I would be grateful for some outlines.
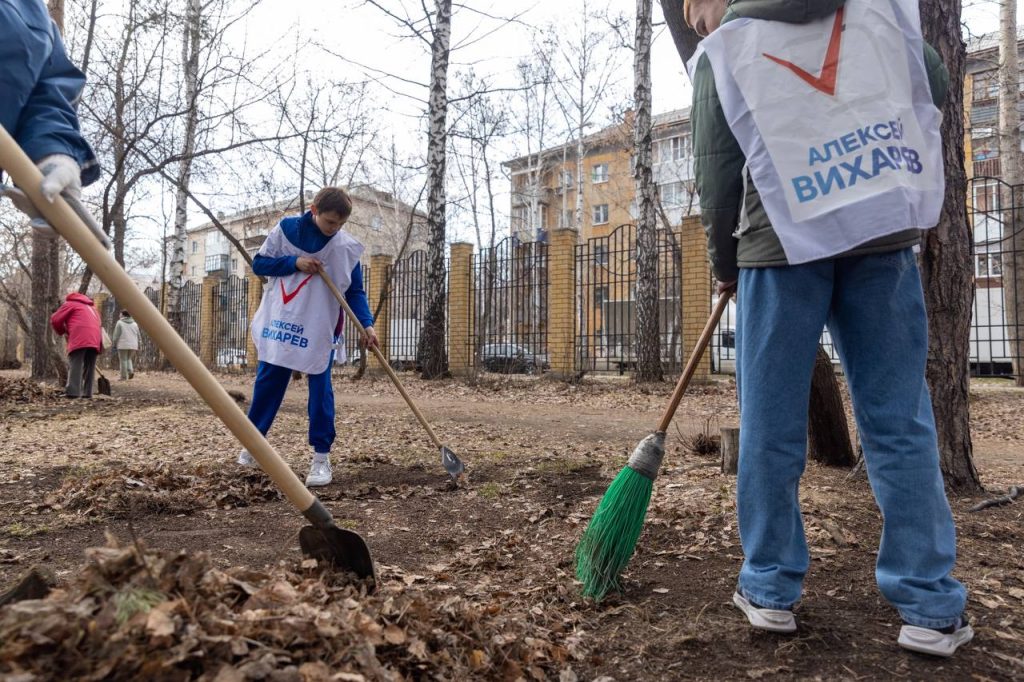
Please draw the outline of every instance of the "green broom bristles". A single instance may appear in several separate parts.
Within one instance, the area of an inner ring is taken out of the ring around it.
[[[611,590],[621,591],[620,575],[632,556],[642,530],[653,489],[653,480],[626,465],[609,486],[580,541],[576,550],[576,576],[583,584],[583,594],[599,601]]]

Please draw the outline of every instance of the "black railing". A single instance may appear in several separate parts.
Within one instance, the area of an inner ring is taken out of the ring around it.
[[[247,356],[247,344],[249,335],[248,304],[248,279],[231,276],[214,284],[211,321],[213,328],[213,349],[214,367],[218,369],[240,370],[248,367],[251,361]]]
[[[634,225],[622,225],[606,237],[595,237],[577,246],[575,250],[576,278],[577,339],[576,360],[578,369],[591,372],[616,372],[622,375],[635,367],[634,339],[636,327],[635,287],[636,283],[636,231]],[[660,351],[663,368],[666,373],[679,373],[683,360],[681,317],[682,305],[681,296],[682,276],[680,235],[660,229],[657,236]]]
[[[390,325],[388,346],[391,366],[401,369],[415,369],[418,364],[418,347],[426,305],[426,289],[427,251],[415,251],[407,257],[395,262],[391,267],[391,289],[389,311]]]
[[[474,346],[471,356],[479,369],[493,372],[538,374],[549,368],[547,343],[548,317],[548,245],[540,242],[521,242],[512,236],[493,247],[481,250],[474,260],[472,287],[473,291],[472,342]]]

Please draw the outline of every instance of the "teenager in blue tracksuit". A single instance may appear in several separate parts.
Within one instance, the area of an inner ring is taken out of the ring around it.
[[[268,432],[279,409],[293,370],[308,374],[309,444],[314,448],[313,459],[306,482],[310,486],[328,485],[332,479],[329,453],[336,435],[334,423],[335,411],[331,381],[332,347],[340,325],[339,305],[317,273],[324,272],[330,276],[367,332],[370,344],[378,344],[358,262],[364,248],[349,234],[340,230],[351,214],[351,200],[342,189],[328,187],[318,192],[308,213],[283,219],[268,236],[253,262],[253,273],[270,278],[251,328],[259,359],[249,418],[264,435]],[[237,462],[244,466],[256,466],[256,461],[243,449]]]
[[[85,75],[69,62],[58,28],[51,19],[42,0],[0,0],[0,123],[39,167],[44,177],[41,188],[45,197],[52,201],[60,192],[66,191],[78,198],[82,187],[96,180],[100,170],[93,151],[81,134],[75,105],[85,85]]]

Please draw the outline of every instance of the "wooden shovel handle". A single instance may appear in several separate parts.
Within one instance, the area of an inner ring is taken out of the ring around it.
[[[732,296],[732,292],[727,292],[720,295],[718,302],[713,310],[683,371],[672,394],[670,402],[659,423],[657,431],[661,433],[666,432],[686,390],[708,345],[715,328],[718,324]]]
[[[44,198],[40,191],[42,175],[5,129],[0,125],[0,165],[27,196],[52,227],[64,238],[148,334],[171,362],[255,459],[296,508],[305,513],[318,501],[295,475],[173,328],[141,291],[61,196],[51,203]]]
[[[395,386],[423,427],[436,448],[441,449],[443,445],[409,394],[383,354],[376,346],[371,346],[367,337],[365,328],[358,319],[340,291],[326,272],[320,269],[319,274],[363,338],[367,346],[375,355]]]

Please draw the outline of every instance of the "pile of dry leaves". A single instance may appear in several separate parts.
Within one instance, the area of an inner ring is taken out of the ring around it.
[[[31,403],[52,403],[60,401],[63,393],[61,389],[25,378],[16,378],[0,377],[0,405],[5,405]]]
[[[148,466],[108,469],[65,478],[61,487],[45,497],[45,506],[50,509],[93,517],[126,518],[140,513],[191,514],[203,509],[229,509],[249,506],[255,503],[282,499],[281,494],[266,475],[258,471],[238,471],[215,466],[197,465],[186,470],[174,469],[164,462]]]
[[[241,568],[219,570],[203,555],[156,553],[137,546],[122,547],[110,537],[106,547],[87,550],[87,563],[73,583],[41,600],[22,601],[0,609],[0,678],[14,682],[55,679],[118,680],[187,680],[305,682],[322,680],[489,679],[576,679],[570,664],[582,657],[581,631],[538,608],[527,612],[509,609],[498,595],[465,596],[413,586],[407,575],[395,569],[384,569],[375,593],[367,595],[365,586],[317,569],[315,560],[284,564],[265,573]]]

